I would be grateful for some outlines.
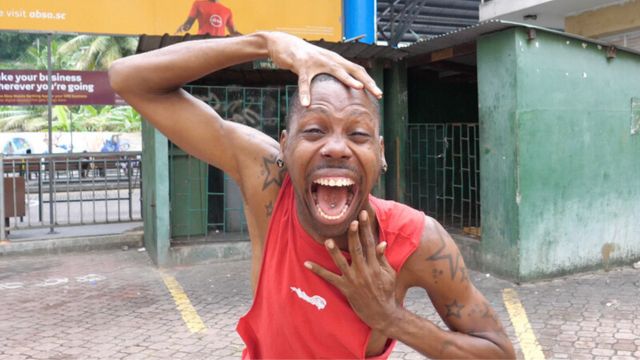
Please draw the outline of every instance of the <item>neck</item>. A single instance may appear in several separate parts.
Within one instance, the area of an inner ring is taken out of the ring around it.
[[[296,204],[296,210],[298,214],[298,219],[303,229],[311,236],[313,240],[323,245],[325,241],[329,239],[333,239],[339,248],[344,251],[348,251],[348,224],[352,223],[349,221],[343,233],[330,235],[326,234],[321,234],[317,229],[322,227],[322,225],[319,226],[312,224],[310,220],[300,213],[300,204]],[[379,241],[379,235],[377,218],[375,212],[375,211],[368,201],[367,201],[363,209],[366,210],[369,216],[371,232],[374,237],[374,241],[377,245]],[[366,239],[360,239],[363,241]]]

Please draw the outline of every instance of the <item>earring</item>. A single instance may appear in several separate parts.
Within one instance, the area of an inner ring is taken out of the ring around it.
[[[276,164],[278,168],[283,168],[285,164],[284,165],[284,161],[280,158],[278,157],[276,161]]]
[[[387,172],[388,168],[387,164],[386,163],[382,165],[382,173],[385,174]]]

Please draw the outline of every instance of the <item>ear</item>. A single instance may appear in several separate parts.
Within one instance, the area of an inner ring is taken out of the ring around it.
[[[380,147],[380,151],[381,151],[380,155],[381,161],[381,165],[387,165],[386,159],[385,156],[384,144],[384,140],[383,136],[381,136],[379,137]]]
[[[280,151],[284,156],[284,151],[285,149],[288,136],[288,134],[286,130],[282,130],[279,141],[280,145]]]

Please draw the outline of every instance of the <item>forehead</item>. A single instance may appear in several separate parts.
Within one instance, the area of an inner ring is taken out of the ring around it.
[[[298,100],[293,104],[291,120],[295,120],[305,117],[310,114],[320,114],[327,117],[356,118],[369,118],[377,125],[380,118],[378,100],[363,90],[359,90],[348,87],[336,79],[331,78],[320,81],[313,81],[310,89],[311,97],[311,103],[308,108],[304,108],[299,104]]]

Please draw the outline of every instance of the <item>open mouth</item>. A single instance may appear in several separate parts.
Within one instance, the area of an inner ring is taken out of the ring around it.
[[[316,211],[320,218],[333,222],[342,220],[345,216],[354,198],[355,190],[355,183],[352,179],[344,177],[323,177],[313,181],[311,188],[311,195],[313,199]]]

